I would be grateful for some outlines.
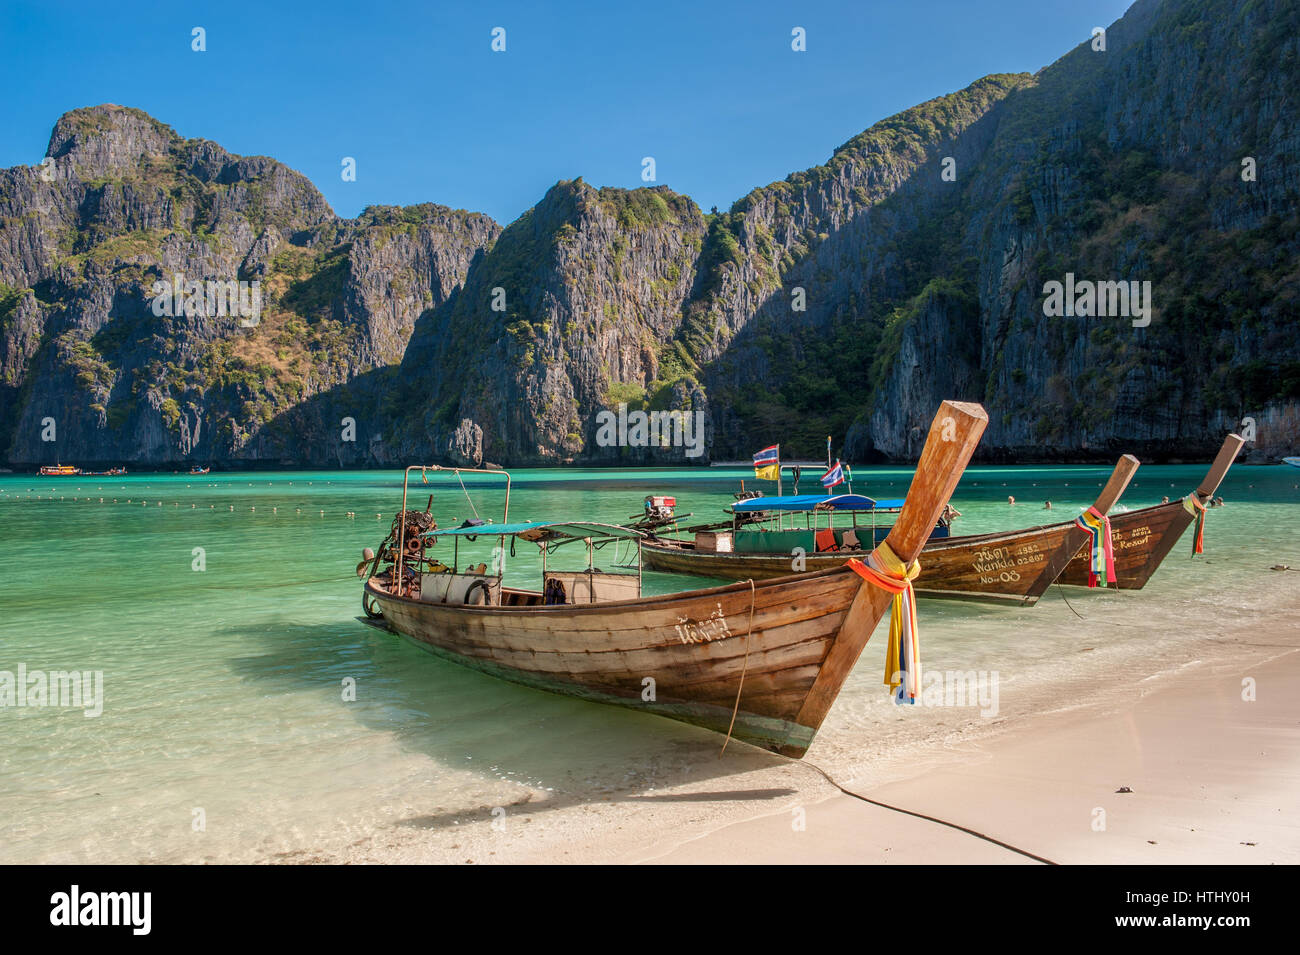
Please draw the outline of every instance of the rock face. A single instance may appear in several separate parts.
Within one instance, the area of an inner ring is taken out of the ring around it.
[[[363,385],[400,362],[417,316],[448,301],[464,279],[470,263],[501,231],[490,218],[431,205],[368,209],[356,220],[340,220],[308,180],[270,158],[233,156],[211,142],[183,139],[139,110],[102,106],[69,112],[53,128],[45,165],[0,170],[0,454],[24,465],[62,459],[84,464],[209,462],[364,463],[374,459],[373,443],[362,438],[376,402]],[[208,299],[207,283],[244,283],[245,302],[261,299],[260,313],[250,318]],[[155,308],[159,288],[182,291],[189,282],[204,283],[198,307]],[[348,413],[356,420],[357,440],[343,440]]]
[[[972,285],[978,298],[978,320],[963,350],[944,338],[966,315],[913,309],[896,359],[857,438],[892,456],[910,456],[909,431],[927,416],[909,397],[916,367],[930,368],[929,386],[941,393],[981,399],[991,412],[985,452],[1018,460],[1107,457],[1133,448],[1155,456],[1206,456],[1248,417],[1257,423],[1258,447],[1285,454],[1300,441],[1295,424],[1300,336],[1296,328],[1300,120],[1300,8],[1289,2],[1224,3],[1140,2],[1107,31],[1104,53],[1085,43],[1001,102],[995,135],[961,184],[963,214],[945,247],[952,260],[970,264],[947,277]],[[1071,275],[1079,280],[1151,282],[1149,325],[1122,315],[1046,316],[1044,285]],[[977,354],[984,380],[971,380],[970,363]]]
[[[634,411],[658,408],[707,411],[700,388],[662,353],[676,331],[696,278],[696,266],[705,232],[704,219],[693,202],[662,187],[636,190],[595,189],[580,180],[556,184],[537,206],[508,227],[469,275],[462,293],[415,328],[401,372],[405,387],[399,402],[412,412],[396,422],[395,433],[407,451],[464,460],[467,446],[491,460],[553,465],[580,459],[600,463],[687,461],[685,444],[601,444],[597,418],[601,410],[624,404]]]
[[[1257,459],[1294,453],[1300,443],[1300,159],[1300,8],[1288,0],[1139,0],[1123,18],[1037,75],[996,75],[882,121],[836,150],[826,164],[753,191],[724,213],[707,214],[663,186],[628,191],[563,181],[504,231],[488,217],[433,205],[369,208],[354,220],[338,219],[308,180],[267,157],[235,157],[209,141],[186,140],[140,111],[109,105],[72,111],[55,124],[45,165],[0,170],[0,455],[11,464],[389,465],[402,463],[673,464],[742,456],[779,440],[787,455],[818,456],[829,433],[848,459],[913,460],[939,399],[981,400],[991,412],[983,459],[1094,460],[1129,451],[1153,457],[1205,458],[1231,429],[1254,427]],[[1119,315],[1119,285],[1107,286],[1106,308],[1052,309],[1051,284],[1135,283],[1144,308]],[[258,303],[255,318],[223,308],[229,293]]]

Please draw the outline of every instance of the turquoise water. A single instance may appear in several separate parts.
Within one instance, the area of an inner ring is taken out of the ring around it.
[[[272,860],[408,828],[437,829],[482,821],[494,806],[574,807],[609,794],[646,791],[690,771],[724,776],[777,758],[738,748],[719,761],[716,736],[669,721],[519,688],[452,665],[360,623],[360,584],[353,572],[363,546],[378,547],[400,502],[401,472],[299,472],[58,479],[0,474],[1,576],[0,669],[103,671],[103,715],[90,719],[74,708],[0,707],[0,862]],[[1191,560],[1185,538],[1142,594],[1070,591],[1068,607],[1056,588],[1034,609],[941,602],[922,604],[926,666],[1000,670],[1009,708],[1085,666],[1062,646],[1093,651],[1086,666],[1103,667],[1139,653],[1176,658],[1188,632],[1266,619],[1271,607],[1300,600],[1295,574],[1269,571],[1275,563],[1300,567],[1300,469],[1235,467],[1220,491],[1229,504],[1209,512],[1206,556]],[[571,519],[618,522],[638,514],[646,493],[674,493],[692,521],[720,518],[747,469],[677,471],[541,470],[513,472],[510,520]],[[1091,502],[1109,467],[972,468],[955,494],[959,534],[1067,519]],[[831,765],[870,759],[885,727],[922,736],[935,731],[935,712],[890,708],[879,686],[880,642],[873,639],[809,756]],[[472,516],[499,519],[504,498],[500,476],[465,476],[474,506],[453,478],[412,484],[412,506],[422,507],[429,492],[441,527]],[[1145,466],[1120,505],[1135,508],[1184,494],[1197,484],[1205,467]],[[911,476],[905,469],[856,469],[855,490],[879,496],[900,495]],[[507,564],[507,583],[536,587],[540,567],[535,546],[522,544]],[[687,589],[700,581],[646,572],[647,592]],[[462,544],[462,559],[490,561],[493,540]],[[585,556],[576,547],[562,549],[550,566],[581,566]],[[608,550],[596,561],[607,569],[621,557]],[[345,681],[355,681],[355,701],[345,699]]]

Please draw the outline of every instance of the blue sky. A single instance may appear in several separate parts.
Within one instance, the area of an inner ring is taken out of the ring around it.
[[[641,186],[642,157],[654,156],[658,182],[690,195],[704,208],[726,208],[753,188],[824,161],[837,146],[884,117],[994,72],[1037,71],[1123,14],[1130,0],[878,0],[784,3],[763,0],[632,3],[502,3],[333,2],[245,4],[116,1],[110,4],[0,0],[0,166],[39,163],[55,119],[71,108],[108,102],[141,108],[186,136],[210,139],[237,153],[271,155],[310,177],[339,214],[352,217],[367,205],[431,201],[490,214],[505,224],[533,205],[555,181],[581,176],[594,185]],[[791,51],[791,29],[806,28],[807,52]],[[192,27],[205,28],[207,52],[191,51]],[[357,159],[356,182],[340,178],[344,156]],[[506,51],[491,52],[492,29],[506,29]]]

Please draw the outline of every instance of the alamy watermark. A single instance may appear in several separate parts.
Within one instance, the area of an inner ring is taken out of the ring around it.
[[[1133,328],[1147,327],[1151,323],[1152,294],[1150,281],[1076,281],[1074,273],[1067,273],[1064,282],[1052,280],[1043,285],[1043,314],[1049,317],[1118,317],[1131,318]]]
[[[979,707],[981,717],[988,718],[997,717],[999,710],[999,671],[942,671],[923,668],[921,676],[921,691],[915,702],[925,707]]]
[[[170,283],[163,280],[154,281],[151,287],[151,308],[155,316],[181,317],[212,317],[229,315],[239,317],[241,327],[254,327],[259,324],[262,307],[260,280],[247,281],[241,280],[214,281],[186,280],[183,275],[175,274]]]
[[[84,891],[74,883],[67,892],[56,892],[50,896],[51,909],[49,919],[51,925],[56,927],[97,926],[129,927],[136,936],[149,935],[151,930],[152,893],[148,891]]]
[[[81,708],[86,719],[102,715],[104,699],[103,692],[104,676],[103,671],[28,670],[25,663],[20,663],[16,671],[0,670],[0,707],[36,708],[55,707]]]
[[[704,413],[701,409],[693,412],[676,410],[660,411],[628,411],[627,403],[619,403],[616,411],[602,410],[596,414],[597,431],[596,442],[599,447],[685,447],[685,457],[692,458],[699,457],[704,452]]]

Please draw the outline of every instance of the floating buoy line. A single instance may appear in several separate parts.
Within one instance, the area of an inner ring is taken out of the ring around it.
[[[57,500],[66,503],[86,503],[139,505],[147,508],[151,503],[144,498],[137,502],[134,497],[124,499],[73,495],[70,502],[67,494],[59,494]],[[37,493],[38,488],[28,487],[25,494],[0,488],[0,502],[9,501],[16,502],[21,500],[54,502],[56,495],[53,487],[48,495]],[[153,504],[161,509],[169,502],[173,508],[180,508],[183,503],[189,503],[190,509],[198,510],[198,502],[174,500],[170,502],[158,500]],[[343,519],[355,520],[356,511],[344,511]],[[279,505],[270,505],[270,512],[278,517]],[[295,516],[302,516],[304,508],[297,505],[294,509]],[[256,513],[258,505],[248,505],[249,514]],[[202,487],[219,488],[224,485],[209,483]],[[236,510],[235,504],[227,504],[229,514]],[[139,490],[153,490],[152,485],[142,485]],[[318,509],[318,517],[326,517],[325,509]],[[215,511],[216,503],[208,503],[209,511]],[[376,520],[383,520],[382,512],[376,514]],[[194,489],[194,484],[186,484],[185,489]],[[96,486],[94,490],[103,491],[103,486]],[[274,487],[273,482],[267,482],[267,487]],[[306,482],[308,487],[314,486],[314,482]],[[247,482],[248,487],[254,487],[253,482]],[[85,489],[79,486],[74,490],[81,491]],[[287,482],[288,486],[294,486],[294,482]],[[122,484],[121,489],[126,490],[127,486]],[[332,486],[332,480],[325,485]],[[263,503],[264,514],[267,505]],[[223,487],[233,487],[232,483]]]

